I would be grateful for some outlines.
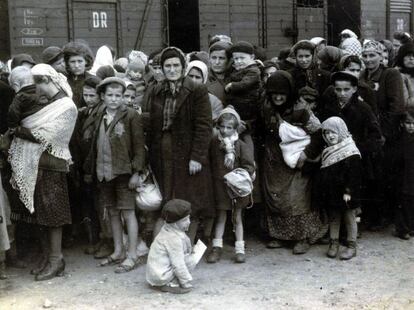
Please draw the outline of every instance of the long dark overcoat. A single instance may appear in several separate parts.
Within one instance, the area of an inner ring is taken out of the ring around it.
[[[176,112],[170,129],[172,142],[172,159],[167,166],[163,160],[162,147],[164,107],[166,95],[166,82],[158,85],[154,88],[148,98],[149,118],[147,130],[147,142],[149,149],[149,158],[151,166],[161,188],[165,201],[174,198],[184,199],[192,203],[192,212],[193,216],[202,215],[208,216],[214,214],[214,208],[212,196],[212,183],[209,159],[209,148],[212,135],[212,118],[211,107],[206,86],[195,84],[190,78],[185,78],[176,98]],[[191,159],[202,164],[202,171],[194,175],[189,174],[189,163]],[[163,177],[172,173],[172,190],[166,191],[163,187],[165,183]],[[165,197],[166,192],[172,193],[172,197]]]

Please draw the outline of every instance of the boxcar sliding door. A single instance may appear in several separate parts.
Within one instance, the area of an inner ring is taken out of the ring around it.
[[[118,50],[117,12],[116,3],[87,1],[73,1],[72,7],[73,13],[73,33],[74,39],[82,39],[88,42],[94,53],[101,45],[110,45],[116,50]]]

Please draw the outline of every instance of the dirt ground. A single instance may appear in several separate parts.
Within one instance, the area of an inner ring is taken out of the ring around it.
[[[10,279],[0,282],[0,309],[41,309],[48,306],[52,309],[253,309],[414,309],[414,240],[404,241],[391,236],[390,232],[382,233],[367,233],[359,240],[357,257],[347,262],[329,259],[325,255],[327,245],[314,245],[306,255],[294,256],[289,249],[267,249],[262,242],[252,238],[247,241],[247,263],[240,265],[234,264],[231,259],[233,253],[231,246],[227,245],[223,258],[219,263],[212,265],[202,262],[194,272],[194,290],[186,295],[173,295],[152,290],[145,282],[145,265],[127,274],[118,275],[113,272],[113,267],[96,268],[96,260],[83,254],[81,246],[65,252],[67,265],[65,276],[44,282],[35,282],[27,270],[8,269]]]

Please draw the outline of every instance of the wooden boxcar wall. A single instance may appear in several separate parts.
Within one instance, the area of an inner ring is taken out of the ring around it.
[[[83,39],[90,42],[95,52],[98,46],[105,44],[112,44],[121,55],[134,48],[140,28],[143,29],[143,38],[139,48],[147,53],[162,47],[165,42],[164,26],[161,9],[161,0],[40,0],[35,1],[29,0],[8,0],[9,8],[10,42],[10,55],[24,52],[31,53],[38,61],[44,48],[52,45],[61,46],[71,40],[78,39]],[[147,5],[148,10],[147,21],[143,26],[141,22]]]
[[[387,38],[386,28],[387,14],[387,6],[386,4],[387,0],[361,0],[361,37],[369,39],[382,39]]]
[[[261,8],[260,6],[261,0],[199,0],[199,12],[200,34],[200,46],[202,50],[208,50],[208,43],[210,37],[216,34],[225,34],[231,36],[232,40],[235,41],[244,40],[256,45],[260,44],[260,32],[259,27],[261,20]]]
[[[95,51],[100,45],[109,44],[115,47],[121,55],[134,48],[141,28],[142,39],[138,48],[147,53],[162,47],[169,41],[165,29],[167,22],[165,5],[167,0],[36,0],[9,0],[8,5],[10,32],[10,55],[25,52],[32,54],[38,61],[43,48],[52,45],[61,46],[70,40],[81,39],[87,40]],[[315,8],[299,7],[294,11],[293,0],[199,0],[200,45],[202,50],[207,50],[209,38],[215,34],[226,34],[231,36],[234,41],[245,40],[268,49],[268,56],[276,56],[281,48],[291,46],[296,40],[326,35],[326,0],[323,8]]]
[[[223,34],[230,35],[234,41],[243,40],[249,41],[253,44],[266,47],[270,57],[277,55],[281,48],[291,46],[296,40],[305,39],[309,39],[316,36],[326,36],[326,0],[322,8],[298,7],[295,12],[293,5],[294,1],[288,0],[199,0],[199,5],[201,49],[207,50],[209,38],[216,34]],[[293,36],[289,30],[297,29],[297,36]],[[296,14],[297,25],[294,25],[294,14]]]

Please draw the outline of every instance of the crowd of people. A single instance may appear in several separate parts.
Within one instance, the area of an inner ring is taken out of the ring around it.
[[[38,282],[62,275],[66,267],[61,248],[87,239],[86,254],[100,260],[98,266],[114,266],[115,273],[125,273],[146,262],[148,284],[173,294],[191,291],[191,271],[198,262],[192,247],[199,238],[209,247],[204,257],[208,263],[217,263],[221,258],[226,229],[234,231],[234,262],[245,263],[245,222],[249,221],[265,235],[267,248],[293,247],[293,254],[304,254],[317,242],[327,244],[327,257],[348,260],[355,256],[361,228],[377,231],[395,224],[395,236],[408,241],[414,233],[414,43],[408,33],[395,32],[393,41],[360,40],[353,31],[342,30],[340,46],[329,46],[324,38],[316,37],[282,49],[277,57],[245,41],[234,42],[226,35],[212,36],[208,51],[197,51],[185,54],[177,47],[167,47],[147,55],[140,51],[131,51],[119,59],[111,46],[103,45],[94,56],[86,41],[69,42],[62,47],[46,47],[38,64],[29,54],[19,54],[1,66],[0,85],[1,149],[0,162],[2,187],[0,193],[0,279],[7,278],[6,266],[25,268],[21,257],[24,253],[17,236],[36,241],[40,252],[38,264],[30,271]],[[244,219],[246,211],[253,215]]]

